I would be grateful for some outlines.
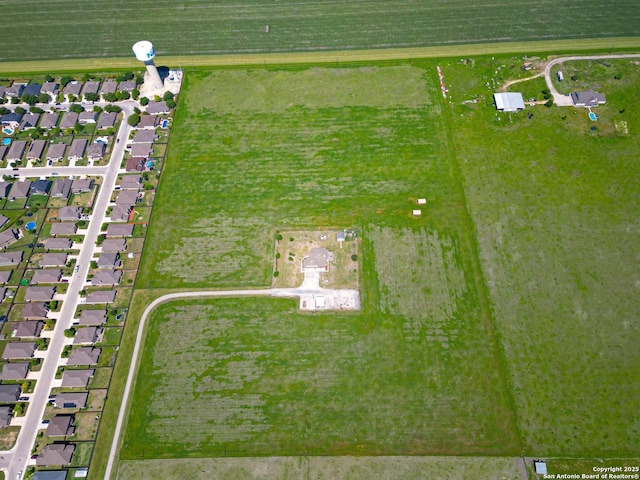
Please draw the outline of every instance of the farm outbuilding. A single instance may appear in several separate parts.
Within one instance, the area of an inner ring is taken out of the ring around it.
[[[525,108],[524,100],[522,94],[518,92],[503,92],[494,94],[494,100],[496,107],[497,111],[510,112],[517,112]]]

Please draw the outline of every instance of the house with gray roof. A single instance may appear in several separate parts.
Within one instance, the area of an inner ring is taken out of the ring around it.
[[[136,190],[121,190],[118,194],[115,200],[116,205],[121,205],[132,206],[136,204],[140,193]]]
[[[11,342],[7,343],[3,352],[2,357],[4,359],[10,360],[15,359],[24,359],[32,357],[36,349],[36,342]]]
[[[122,91],[131,92],[135,89],[137,85],[135,81],[131,80],[129,81],[122,81],[118,84],[117,91]]]
[[[0,266],[15,265],[20,264],[23,259],[23,251],[13,251],[9,252],[4,252],[0,253]]]
[[[47,195],[51,187],[52,181],[44,179],[40,179],[33,182],[30,187],[30,193],[33,195]]]
[[[61,466],[70,464],[75,450],[75,445],[63,443],[52,443],[44,446],[36,459],[36,466]]]
[[[71,145],[68,156],[69,160],[75,161],[82,160],[88,143],[87,139],[74,139]]]
[[[0,124],[8,126],[14,128],[18,128],[18,127],[23,115],[15,112],[11,112],[0,116]]]
[[[120,221],[124,222],[128,221],[131,211],[131,206],[116,205],[112,210],[110,216],[111,221],[116,222]]]
[[[59,127],[63,130],[70,128],[74,128],[78,120],[79,115],[75,112],[68,111],[64,113],[61,121]]]
[[[10,425],[13,411],[13,407],[8,405],[6,406],[1,406],[0,409],[0,428],[6,427]]]
[[[60,198],[67,199],[71,193],[72,180],[67,178],[59,178],[54,182],[53,187],[51,191],[51,196],[54,198]]]
[[[62,276],[62,270],[59,268],[54,268],[52,269],[46,269],[36,270],[32,278],[31,283],[36,284],[45,284],[58,283]]]
[[[3,99],[5,95],[6,89],[8,87],[2,86],[0,84],[0,99]]]
[[[44,82],[40,90],[40,93],[46,93],[53,97],[57,96],[59,92],[59,88],[60,86],[58,82],[53,81],[51,82]]]
[[[167,106],[166,101],[154,102],[156,101],[150,101],[146,108],[146,112],[150,114],[166,114],[170,113],[170,108]]]
[[[28,197],[31,184],[31,181],[27,180],[23,181],[14,182],[9,194],[8,199],[13,200],[21,198],[26,198]]]
[[[55,236],[56,235],[72,235],[76,234],[77,230],[77,226],[75,223],[67,222],[52,223],[50,234]]]
[[[111,268],[120,266],[119,255],[118,253],[102,253],[97,260],[97,264],[98,268]]]
[[[97,115],[97,113],[92,111],[84,111],[79,114],[78,118],[78,122],[82,125],[92,124],[96,123]]]
[[[153,143],[141,143],[137,144],[131,144],[131,157],[140,157],[147,158],[152,154],[153,150]]]
[[[106,323],[107,319],[107,313],[106,309],[101,309],[97,310],[83,310],[78,320],[80,325],[91,325],[98,326]]]
[[[22,159],[27,145],[26,141],[19,140],[17,141],[13,141],[6,156],[6,160],[9,162],[14,162]]]
[[[113,303],[115,299],[116,294],[116,290],[100,290],[98,291],[94,291],[89,293],[86,298],[85,303],[88,304],[98,304]]]
[[[0,181],[0,198],[7,198],[11,189],[13,183],[5,181]]]
[[[40,118],[40,114],[36,113],[25,113],[23,116],[19,126],[20,131],[35,129]]]
[[[49,287],[51,286],[43,287],[37,287],[31,286],[27,288],[25,294],[25,301],[47,301],[52,300],[55,294],[55,287]]]
[[[49,437],[64,437],[73,435],[75,431],[73,424],[74,417],[71,415],[57,415],[50,419],[46,430],[45,435]]]
[[[107,112],[103,111],[100,115],[97,124],[97,130],[113,127],[115,124],[117,117],[117,113],[113,112]]]
[[[38,83],[34,82],[26,85],[24,89],[22,94],[23,96],[28,95],[33,95],[38,96],[40,92],[42,86]]]
[[[106,150],[106,143],[97,142],[90,145],[87,150],[87,158],[90,160],[98,160],[103,158],[105,154]]]
[[[84,84],[82,91],[82,95],[85,96],[88,94],[97,94],[99,90],[100,84],[99,82],[95,81],[89,81]]]
[[[136,127],[138,130],[149,129],[155,130],[161,123],[161,117],[154,115],[141,115],[139,123]]]
[[[76,194],[90,192],[94,185],[94,180],[86,178],[81,179],[77,178],[73,180],[71,188],[72,193]]]
[[[125,162],[125,170],[128,172],[140,172],[144,171],[145,167],[145,158],[141,157],[128,157]]]
[[[67,259],[67,253],[45,253],[39,263],[40,267],[61,267],[66,265]],[[67,239],[61,239],[64,240],[69,240]]]
[[[0,215],[0,228],[4,227],[4,226],[9,220],[9,218],[1,214]]]
[[[13,363],[5,363],[2,368],[2,372],[0,374],[0,380],[5,381],[13,381],[22,380],[26,378],[29,370],[29,363],[25,362],[15,362]]]
[[[41,129],[49,130],[56,127],[60,116],[56,113],[48,112],[43,115],[40,124]]]
[[[124,175],[121,180],[120,184],[120,188],[124,190],[127,189],[133,189],[137,190],[142,187],[142,177],[139,175]]]
[[[83,388],[87,386],[94,374],[95,370],[93,369],[65,369],[63,373],[62,380],[62,388],[76,388],[81,387]]]
[[[571,93],[571,98],[575,107],[595,107],[606,103],[606,99],[605,94],[600,93],[592,90],[587,90],[585,91],[575,92]]]
[[[50,144],[46,156],[46,161],[60,161],[64,158],[67,146],[66,144],[62,143],[56,144]]]
[[[60,393],[55,397],[55,408],[84,408],[88,397],[88,392],[66,392]]]
[[[49,309],[47,303],[33,302],[24,305],[22,309],[22,317],[25,319],[45,319]]]
[[[21,97],[22,94],[24,89],[25,85],[24,83],[13,82],[11,86],[6,88],[5,92],[5,96],[8,98],[17,97]]]
[[[34,473],[30,480],[66,480],[67,472],[66,470],[42,470]]]
[[[121,252],[126,250],[126,239],[105,239],[101,245],[102,251],[105,252]]]
[[[108,80],[104,81],[100,90],[100,94],[102,95],[106,94],[115,93],[117,88],[117,82],[112,80]]]
[[[64,206],[59,209],[58,214],[58,218],[62,221],[76,221],[80,219],[82,214],[82,208],[77,206]]]
[[[122,270],[104,270],[98,272],[92,277],[91,282],[91,286],[112,286],[117,285],[120,283],[122,276]]]
[[[7,288],[5,287],[0,287],[0,302],[2,302],[5,298],[7,292]]]
[[[16,402],[20,396],[21,390],[21,385],[17,384],[8,385],[4,384],[0,386],[0,403],[9,403]]]
[[[94,365],[98,363],[99,357],[101,353],[101,349],[93,347],[82,347],[72,350],[68,360],[67,365],[71,366],[90,365]],[[86,327],[89,328],[96,328],[94,327]]]
[[[101,340],[103,333],[103,329],[95,326],[90,326],[78,329],[74,338],[73,344],[76,345],[89,344],[93,344],[97,343]]]
[[[325,248],[312,248],[307,256],[302,259],[302,266],[303,270],[309,269],[319,271],[327,271],[329,268],[329,263],[334,260],[334,254]]]
[[[108,238],[111,237],[124,237],[133,235],[134,225],[132,224],[108,224],[106,234]]]
[[[0,248],[6,247],[14,243],[20,239],[21,235],[20,230],[16,229],[8,229],[0,233]]]
[[[0,271],[0,284],[7,284],[14,270],[2,270],[4,271]]]
[[[44,327],[44,322],[40,321],[21,321],[14,324],[14,337],[25,338],[35,338],[39,337],[41,332]]]
[[[5,145],[1,145],[0,143],[0,162],[4,157],[9,148]]]
[[[67,95],[79,96],[81,92],[82,88],[82,83],[77,81],[72,81],[67,84],[64,89],[64,94]]]
[[[152,143],[158,138],[154,130],[147,129],[143,129],[136,132],[131,142],[134,144],[139,143]]]
[[[31,143],[27,152],[27,157],[26,155],[27,160],[35,161],[41,159],[48,141],[43,140],[35,140],[31,142]]]
[[[67,250],[72,247],[72,243],[71,239],[67,238],[49,238],[44,241],[45,247],[49,250]],[[42,263],[41,261],[41,266],[45,266]]]

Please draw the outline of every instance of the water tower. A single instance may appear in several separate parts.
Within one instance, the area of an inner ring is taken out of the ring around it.
[[[144,62],[149,76],[149,82],[152,89],[157,90],[161,90],[164,86],[153,60],[155,56],[155,51],[151,42],[147,41],[139,41],[133,45],[132,49],[137,59],[138,60]]]

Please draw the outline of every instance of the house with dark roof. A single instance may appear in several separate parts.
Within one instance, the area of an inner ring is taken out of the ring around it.
[[[59,114],[50,112],[46,112],[48,113],[43,114],[40,124],[41,129],[49,130],[56,127],[60,116]]]
[[[18,128],[24,114],[17,113],[15,112],[11,112],[0,116],[0,124],[14,128]]]
[[[68,360],[67,365],[72,366],[89,365],[93,365],[97,364],[101,353],[101,349],[93,347],[80,347],[72,350]],[[88,328],[96,328],[94,327],[85,327]]]
[[[140,130],[146,129],[150,129],[155,130],[160,125],[161,121],[161,117],[154,115],[141,115],[140,120],[136,128]]]
[[[100,290],[98,291],[94,291],[89,293],[86,298],[85,303],[88,304],[100,304],[113,303],[115,299],[116,294],[116,290]]]
[[[105,239],[101,245],[102,252],[121,252],[126,250],[126,239]]]
[[[31,283],[36,284],[45,284],[58,283],[62,276],[62,270],[59,268],[54,268],[52,269],[46,269],[36,270],[32,278]]]
[[[136,204],[140,193],[136,190],[121,190],[118,194],[115,200],[116,205],[121,205],[132,206]]]
[[[52,182],[49,180],[44,179],[40,179],[33,182],[30,187],[30,193],[33,195],[48,195]]]
[[[56,408],[84,408],[88,397],[88,392],[65,392],[57,395],[54,402]]]
[[[19,129],[25,131],[23,130],[28,130],[35,129],[40,118],[40,114],[36,113],[25,113],[22,118],[19,125]]]
[[[72,235],[76,234],[77,230],[77,226],[75,223],[67,222],[52,223],[50,234],[53,235]]]
[[[21,385],[17,384],[8,385],[4,384],[0,386],[0,403],[9,403],[16,402],[20,396],[21,390]]]
[[[67,95],[79,96],[81,92],[82,88],[82,83],[77,81],[72,81],[67,84],[64,89],[64,94]]]
[[[14,337],[25,338],[35,338],[39,337],[41,332],[44,327],[44,322],[40,321],[21,321],[14,324]]]
[[[106,309],[102,309],[98,310],[83,310],[78,320],[80,325],[91,325],[98,326],[106,323],[107,318],[107,314]]]
[[[0,233],[0,248],[6,247],[14,243],[20,239],[21,235],[20,230],[16,229],[8,229]]]
[[[67,145],[63,143],[59,143],[57,144],[50,144],[50,145],[47,151],[46,158],[47,161],[61,161],[64,157],[66,151]]]
[[[64,206],[59,209],[58,214],[58,218],[62,221],[76,221],[80,219],[82,214],[82,208],[77,206]]]
[[[170,113],[170,108],[167,106],[166,101],[154,102],[156,101],[150,101],[146,108],[146,112],[149,114],[166,114]]]
[[[134,225],[132,224],[110,224],[107,226],[107,230],[106,234],[108,238],[113,237],[124,237],[133,235]]]
[[[31,95],[38,96],[41,90],[42,86],[43,85],[33,82],[35,83],[31,83],[27,84],[23,90],[22,96],[23,95]]]
[[[46,430],[45,435],[49,437],[64,437],[73,435],[75,431],[73,424],[74,417],[71,415],[56,415],[50,419]]]
[[[107,112],[103,111],[100,115],[97,124],[97,130],[113,127],[115,124],[117,116],[117,113],[113,112]]]
[[[81,179],[77,178],[73,180],[71,188],[72,193],[76,194],[90,192],[94,185],[94,180],[86,178]]]
[[[52,300],[55,294],[55,287],[50,286],[44,287],[35,287],[31,286],[27,288],[25,294],[25,301],[48,301]]]
[[[0,266],[15,265],[19,265],[22,261],[24,256],[24,252],[20,250],[21,251],[0,252]]]
[[[36,349],[36,342],[11,342],[7,343],[3,352],[2,357],[4,359],[10,360],[15,359],[24,359],[32,357]]]
[[[122,270],[104,270],[98,272],[92,277],[91,282],[91,286],[112,286],[117,285],[120,283],[122,276]]]
[[[24,305],[22,309],[22,317],[25,319],[46,319],[49,308],[47,303],[32,302]]]
[[[12,363],[5,363],[2,368],[2,372],[0,374],[0,381],[15,381],[22,380],[26,378],[29,370],[29,363],[25,362],[14,362]]]
[[[114,222],[120,222],[118,221],[124,222],[128,221],[130,215],[132,210],[130,206],[116,205],[112,210],[110,216],[110,220]]]
[[[76,123],[78,123],[78,119],[79,115],[75,112],[68,111],[64,113],[61,121],[59,127],[63,130],[75,127]]]
[[[44,446],[36,459],[36,466],[61,466],[70,464],[75,450],[75,445],[63,443],[52,443]]]
[[[103,329],[95,326],[90,326],[78,329],[74,338],[73,344],[76,345],[89,344],[93,344],[97,343],[101,340],[103,333]]]
[[[72,243],[71,239],[67,238],[49,238],[44,241],[45,247],[49,250],[67,250],[72,247]],[[41,261],[41,266],[45,266],[42,263]]]
[[[69,160],[74,161],[82,160],[88,143],[87,139],[74,139],[71,145],[68,156]]]
[[[67,259],[67,253],[45,253],[38,264],[42,267],[61,267],[66,265]],[[61,239],[64,240],[69,240],[67,239]]]
[[[92,161],[101,159],[104,157],[106,150],[106,144],[101,142],[97,143],[94,143],[89,146],[87,150],[87,158]]]
[[[61,198],[65,199],[69,197],[71,190],[72,180],[67,178],[59,178],[54,182],[53,187],[51,191],[51,196],[54,198]],[[64,145],[63,143],[59,145]]]
[[[571,98],[575,107],[595,107],[606,103],[606,99],[605,94],[600,93],[592,90],[587,90],[585,91],[575,92],[571,93]]]
[[[125,162],[125,170],[128,172],[140,172],[144,171],[145,165],[145,158],[141,157],[128,157]]]
[[[95,370],[93,369],[65,369],[63,373],[62,380],[62,388],[76,388],[81,387],[83,388],[87,386],[94,374]]]
[[[26,149],[27,143],[26,141],[19,140],[12,142],[6,157],[7,162],[13,162],[21,160],[23,156]],[[20,183],[19,181],[15,183]]]

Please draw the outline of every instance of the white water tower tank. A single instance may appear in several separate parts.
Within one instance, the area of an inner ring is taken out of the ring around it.
[[[137,60],[144,62],[149,76],[149,79],[154,89],[163,89],[163,84],[153,60],[155,56],[155,51],[152,43],[148,41],[139,41],[133,45],[132,49],[135,55]]]

